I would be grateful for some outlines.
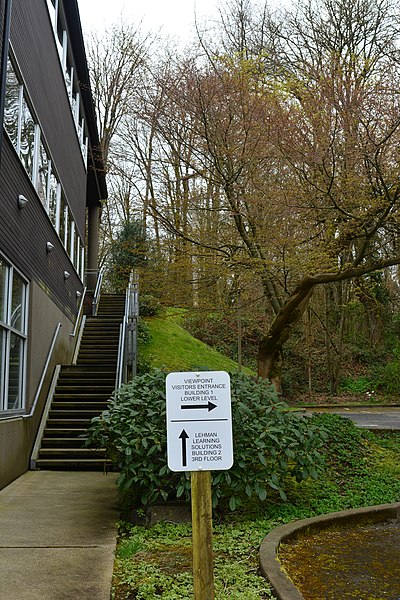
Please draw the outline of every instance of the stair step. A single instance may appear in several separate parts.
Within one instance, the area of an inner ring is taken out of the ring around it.
[[[107,349],[112,350],[118,347],[119,340],[112,340],[100,338],[93,338],[87,339],[83,339],[81,343],[81,347],[92,349],[92,348],[105,350]]]
[[[73,458],[69,459],[63,458],[65,459],[38,459],[36,462],[36,468],[46,470],[60,470],[95,471],[111,470],[111,461],[105,459],[85,459]]]
[[[57,394],[59,389],[63,391],[60,393],[67,393],[74,392],[76,389],[86,395],[92,393],[99,393],[99,392],[104,394],[113,392],[115,387],[115,376],[113,382],[109,381],[96,387],[95,382],[81,382],[78,380],[71,379],[69,380],[63,380],[61,385],[58,387],[57,385]]]
[[[100,349],[108,349],[118,348],[119,340],[109,340],[102,337],[96,338],[95,337],[88,339],[82,339],[81,346],[90,348],[94,347]]]
[[[98,342],[99,343],[87,344],[83,344],[80,348],[79,352],[79,356],[83,355],[83,354],[91,356],[109,356],[113,357],[113,356],[118,354],[118,345],[112,346]]]
[[[101,392],[89,392],[68,390],[63,392],[58,393],[58,389],[53,398],[56,402],[69,400],[70,401],[74,401],[74,400],[83,402],[83,403],[87,401],[89,403],[99,401],[107,402],[111,397],[114,390],[111,390],[109,394],[107,391]]]
[[[66,437],[43,437],[41,449],[48,448],[58,448],[63,447],[74,448],[72,447],[78,448],[82,448],[85,442],[85,437],[79,438],[81,437],[70,437],[64,436]]]
[[[97,359],[87,357],[81,358],[83,359],[78,358],[78,360],[77,364],[80,366],[99,366],[99,367],[103,366],[107,367],[108,366],[114,366],[116,369],[117,359],[113,361],[101,358],[96,360]]]
[[[80,366],[79,363],[82,362],[83,357],[84,361],[91,361],[91,362],[95,367],[97,363],[104,363],[105,365],[109,364],[110,367],[116,365],[117,361],[117,353],[115,353],[115,359],[114,357],[104,356],[93,356],[92,352],[88,354],[86,354],[82,357],[79,355],[77,364]]]
[[[99,369],[88,367],[81,367],[77,366],[65,367],[63,366],[61,370],[59,379],[66,378],[76,378],[84,380],[95,379],[107,379],[109,380],[115,378],[115,369],[111,368],[112,369]]]
[[[109,336],[99,335],[92,334],[92,335],[85,337],[82,338],[82,342],[80,343],[85,343],[89,342],[94,343],[100,343],[114,345],[118,345],[119,336],[119,332],[117,337],[116,335],[111,338]]]
[[[56,400],[51,406],[51,410],[68,410],[72,412],[77,411],[77,412],[84,411],[96,411],[99,413],[106,409],[108,404],[107,401],[99,401],[93,400],[92,402],[88,402],[84,401],[80,402],[75,399],[67,401]]]
[[[76,403],[82,406],[82,404],[88,404],[92,407],[92,404],[104,404],[106,407],[112,395],[112,391],[111,394],[55,394],[53,399],[53,403],[58,405],[61,403]]]
[[[101,411],[97,410],[92,410],[85,408],[78,410],[74,409],[72,410],[51,408],[49,414],[49,419],[52,420],[56,419],[75,420],[75,419],[80,420],[85,418],[91,420],[92,418],[100,415]]]
[[[59,438],[63,438],[78,439],[82,436],[84,436],[88,433],[86,428],[72,428],[50,427],[46,427],[44,433],[44,438],[46,439]]]
[[[108,317],[95,317],[93,320],[87,319],[85,325],[84,334],[95,331],[99,332],[109,330],[114,332],[118,331],[123,320],[123,316],[119,317],[110,316]]]
[[[79,385],[79,383],[75,383],[75,384],[71,382],[69,385],[57,385],[56,395],[67,393],[68,394],[76,392],[85,396],[89,396],[95,395],[99,393],[103,395],[108,393],[111,389],[111,393],[114,389],[114,386],[109,384],[105,385]]]
[[[47,424],[50,429],[60,427],[60,429],[81,429],[86,430],[86,429],[90,423],[90,418],[65,418],[65,419],[57,417],[52,417],[47,420]]]
[[[57,448],[49,448],[41,449],[39,453],[39,459],[45,459],[66,458],[91,459],[95,458],[98,459],[105,458],[105,449],[79,448],[71,448],[63,446]]]

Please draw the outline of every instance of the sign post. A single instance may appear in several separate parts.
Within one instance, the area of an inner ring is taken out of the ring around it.
[[[233,456],[230,381],[228,373],[220,371],[186,372],[170,373],[166,379],[167,423],[167,440],[168,466],[173,471],[191,471],[191,487],[194,589],[195,600],[214,600],[213,556],[212,547],[212,521],[211,470],[226,470],[232,468]]]
[[[211,487],[211,471],[195,471],[191,473],[191,496],[192,518],[193,565],[194,595],[195,600],[214,600],[214,584],[213,561],[212,538],[212,510]]]

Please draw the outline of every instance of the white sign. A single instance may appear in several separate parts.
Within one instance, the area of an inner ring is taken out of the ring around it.
[[[227,470],[233,466],[233,453],[231,407],[230,380],[228,373],[221,371],[206,372],[177,372],[168,374],[166,380],[167,438],[168,466],[173,471]]]

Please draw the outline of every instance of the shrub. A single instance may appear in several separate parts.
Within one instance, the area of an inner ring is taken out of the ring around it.
[[[374,388],[371,378],[364,376],[360,376],[356,379],[350,378],[345,378],[341,381],[340,388],[343,392],[346,392],[354,394],[364,394],[370,390]]]
[[[242,374],[231,374],[231,381],[234,446],[234,466],[228,471],[216,471],[212,472],[213,486],[213,506],[221,502],[228,503],[232,511],[247,499],[256,498],[263,501],[271,490],[278,492],[281,498],[285,499],[284,480],[289,474],[301,482],[309,477],[316,478],[322,461],[318,450],[322,446],[324,438],[322,430],[309,419],[287,411],[287,406],[279,400],[271,385],[265,381],[256,381]],[[157,371],[136,377],[132,382],[122,387],[109,404],[109,409],[93,420],[89,432],[89,443],[107,449],[109,456],[120,471],[118,485],[121,492],[128,495],[131,503],[147,505],[163,499],[174,497],[189,499],[190,479],[186,473],[172,473],[167,467],[166,433],[165,373]]]
[[[386,365],[376,369],[376,379],[377,387],[379,387],[379,390],[385,393],[392,395],[398,395],[400,392],[400,360],[389,361]]]
[[[151,340],[151,332],[149,327],[146,322],[145,322],[141,319],[139,319],[137,323],[137,340],[139,344],[144,344],[142,345],[148,344]]]
[[[140,315],[144,317],[156,316],[160,316],[163,312],[161,303],[157,298],[150,294],[141,294],[140,297],[139,308],[140,306]]]

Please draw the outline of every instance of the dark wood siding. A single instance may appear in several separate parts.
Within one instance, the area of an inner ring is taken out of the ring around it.
[[[48,216],[6,134],[4,134],[3,150],[0,177],[0,249],[6,256],[29,280],[35,279],[42,288],[63,312],[70,317],[76,316],[76,290],[82,291],[82,285],[52,225]],[[23,194],[28,200],[28,204],[22,209],[18,209],[17,200],[19,194]],[[54,246],[54,250],[48,254],[46,250],[46,244],[49,240]],[[64,282],[63,274],[66,270],[72,275]]]
[[[13,0],[11,26],[11,43],[36,114],[57,170],[80,235],[84,238],[85,226],[86,184],[86,174],[60,63],[45,0]]]

